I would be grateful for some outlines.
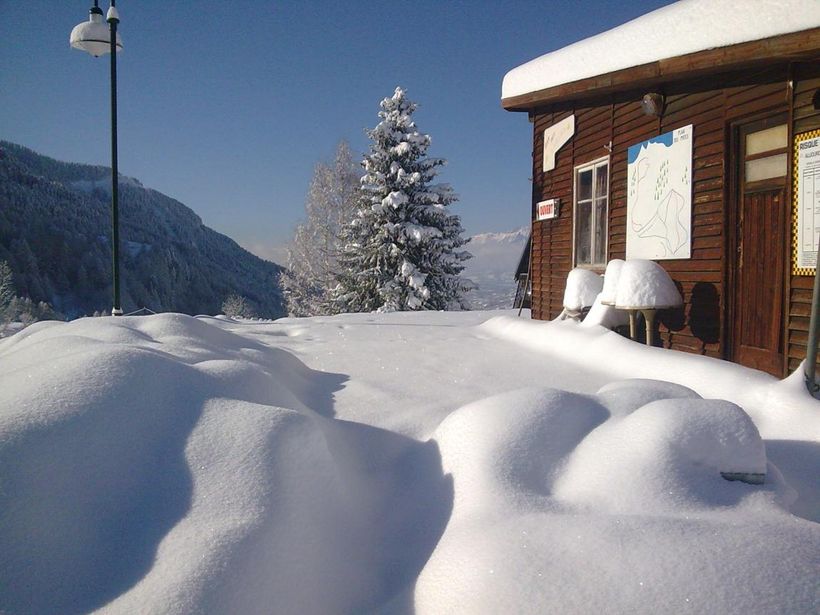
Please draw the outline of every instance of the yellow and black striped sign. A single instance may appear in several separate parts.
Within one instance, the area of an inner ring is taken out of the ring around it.
[[[800,206],[800,184],[801,172],[799,161],[800,144],[806,141],[820,137],[820,130],[814,130],[794,136],[793,182],[793,186],[792,199],[793,203],[792,212],[792,271],[793,275],[815,275],[815,267],[799,266],[799,255],[801,250],[800,241],[800,232],[801,230],[799,204]],[[816,240],[813,239],[814,245],[814,252],[817,248]],[[815,181],[820,182],[820,176]],[[808,219],[803,224],[809,224]]]

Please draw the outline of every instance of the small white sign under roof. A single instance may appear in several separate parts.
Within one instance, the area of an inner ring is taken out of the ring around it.
[[[575,116],[571,115],[543,131],[543,171],[546,172],[555,169],[555,156],[559,149],[565,145],[574,134],[575,130]]]

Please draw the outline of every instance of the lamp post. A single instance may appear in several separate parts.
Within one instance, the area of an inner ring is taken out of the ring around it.
[[[120,301],[119,250],[118,180],[117,148],[117,97],[116,74],[116,52],[123,48],[117,29],[119,18],[115,5],[116,0],[112,0],[106,16],[108,28],[102,22],[103,13],[98,4],[98,0],[94,0],[94,5],[89,11],[89,20],[74,27],[70,36],[71,47],[85,51],[95,57],[110,53],[111,108],[111,139],[112,195],[111,209],[112,217],[112,261],[113,283],[113,302],[112,315],[118,316],[123,314]]]

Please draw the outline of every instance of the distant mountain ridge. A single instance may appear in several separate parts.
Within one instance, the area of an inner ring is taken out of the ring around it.
[[[16,144],[0,141],[0,260],[7,260],[13,272],[17,294],[50,303],[69,318],[111,309],[110,168],[58,161]],[[279,282],[281,266],[261,259],[240,247],[235,241],[203,225],[201,218],[185,205],[157,191],[143,187],[138,180],[121,176],[119,180],[122,303],[125,312],[143,307],[156,311],[175,311],[189,314],[218,313],[225,298],[231,294],[243,295],[255,305],[259,316],[278,317],[286,314]]]
[[[529,227],[526,226],[509,232],[497,232],[474,235],[466,247],[473,257],[465,263],[464,275],[479,285],[478,289],[470,292],[469,299],[473,309],[507,309],[512,308],[516,285],[514,277],[516,268],[529,236]]]
[[[494,244],[499,245],[508,244],[512,244],[516,246],[526,241],[529,235],[529,227],[525,226],[515,230],[506,232],[493,232],[474,235],[470,241],[470,246]]]

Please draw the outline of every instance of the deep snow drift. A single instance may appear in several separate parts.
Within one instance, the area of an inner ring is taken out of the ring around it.
[[[536,322],[488,313],[408,313],[254,322],[177,315],[84,319],[68,323],[39,323],[0,343],[0,611],[11,613],[149,612],[174,613],[500,613],[521,612],[812,613],[820,606],[817,579],[820,548],[820,404],[805,393],[797,377],[780,383],[768,375],[727,363],[639,345],[599,327]],[[728,477],[766,476],[762,485],[724,480]]]

